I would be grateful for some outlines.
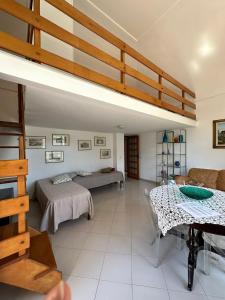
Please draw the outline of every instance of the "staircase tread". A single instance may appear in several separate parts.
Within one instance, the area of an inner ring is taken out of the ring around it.
[[[25,259],[23,258],[28,258],[29,253],[27,249],[25,255],[19,256],[18,253],[13,254],[0,260],[0,271],[3,267],[4,268],[9,265],[17,262],[20,260]]]

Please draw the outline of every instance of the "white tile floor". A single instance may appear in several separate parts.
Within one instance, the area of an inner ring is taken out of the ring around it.
[[[144,195],[144,189],[153,187],[150,183],[143,181],[128,180],[124,190],[120,190],[117,184],[92,191],[95,210],[94,220],[88,221],[84,217],[77,221],[71,221],[61,224],[58,232],[51,236],[58,267],[63,273],[64,280],[68,282],[71,288],[74,300],[181,300],[220,300],[225,299],[225,264],[221,259],[212,261],[212,268],[209,276],[204,275],[199,268],[196,273],[194,287],[192,292],[187,291],[187,250],[178,250],[172,236],[162,239],[160,246],[161,254],[164,258],[159,268],[152,267],[153,249],[150,243],[153,235],[153,228],[148,200]],[[42,296],[9,286],[0,285],[0,300],[44,299]],[[32,203],[29,221],[36,228],[40,221],[40,212],[37,203]]]

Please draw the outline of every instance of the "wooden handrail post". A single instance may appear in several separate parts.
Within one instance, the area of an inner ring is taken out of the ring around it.
[[[125,65],[125,52],[126,51],[122,50],[120,52],[120,58],[121,62]],[[120,82],[123,84],[125,84],[125,73],[126,72],[122,71],[120,73]]]
[[[158,75],[158,82],[161,86],[162,82],[162,76],[160,75]],[[160,91],[158,91],[158,98],[161,102],[162,98],[162,92]]]
[[[182,90],[182,97],[185,98],[185,92],[186,91]],[[182,103],[182,110],[185,110],[185,105],[186,104]]]
[[[39,29],[35,28],[34,29],[34,45],[37,47],[41,47],[41,34]],[[40,15],[40,0],[34,0],[34,12],[36,16],[37,19],[35,20],[38,20],[38,18]]]

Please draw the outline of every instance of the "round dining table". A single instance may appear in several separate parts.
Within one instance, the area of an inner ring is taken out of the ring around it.
[[[194,272],[197,262],[198,251],[206,249],[206,244],[203,238],[203,233],[216,234],[216,235],[225,236],[225,192],[206,188],[214,193],[211,198],[203,200],[196,200],[189,197],[182,193],[179,189],[181,186],[174,184],[172,185],[162,185],[151,190],[150,195],[150,203],[153,211],[156,217],[158,229],[162,236],[165,236],[168,231],[175,228],[180,225],[188,225],[189,227],[187,245],[189,249],[188,264],[188,289],[192,290],[194,276]],[[198,207],[201,209],[207,208],[213,213],[204,218],[201,214],[198,216],[194,216],[182,208],[183,203],[190,205],[198,203]],[[213,252],[218,253],[218,248],[209,246],[208,248]],[[223,250],[219,253],[225,257],[225,250]]]

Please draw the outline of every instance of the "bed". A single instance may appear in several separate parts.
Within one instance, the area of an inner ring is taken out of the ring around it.
[[[122,185],[124,181],[123,173],[118,171],[114,171],[109,173],[93,172],[91,175],[85,176],[77,176],[73,177],[73,181],[83,186],[88,189],[90,189],[106,185],[117,182],[119,182],[121,186]]]
[[[36,186],[36,198],[39,202],[43,213],[40,229],[41,231],[45,231],[56,232],[60,223],[69,220],[78,218],[83,214],[87,213],[89,218],[93,218],[94,212],[93,203],[91,195],[88,189],[73,181],[63,183],[59,184],[53,184],[50,178],[37,181]]]

